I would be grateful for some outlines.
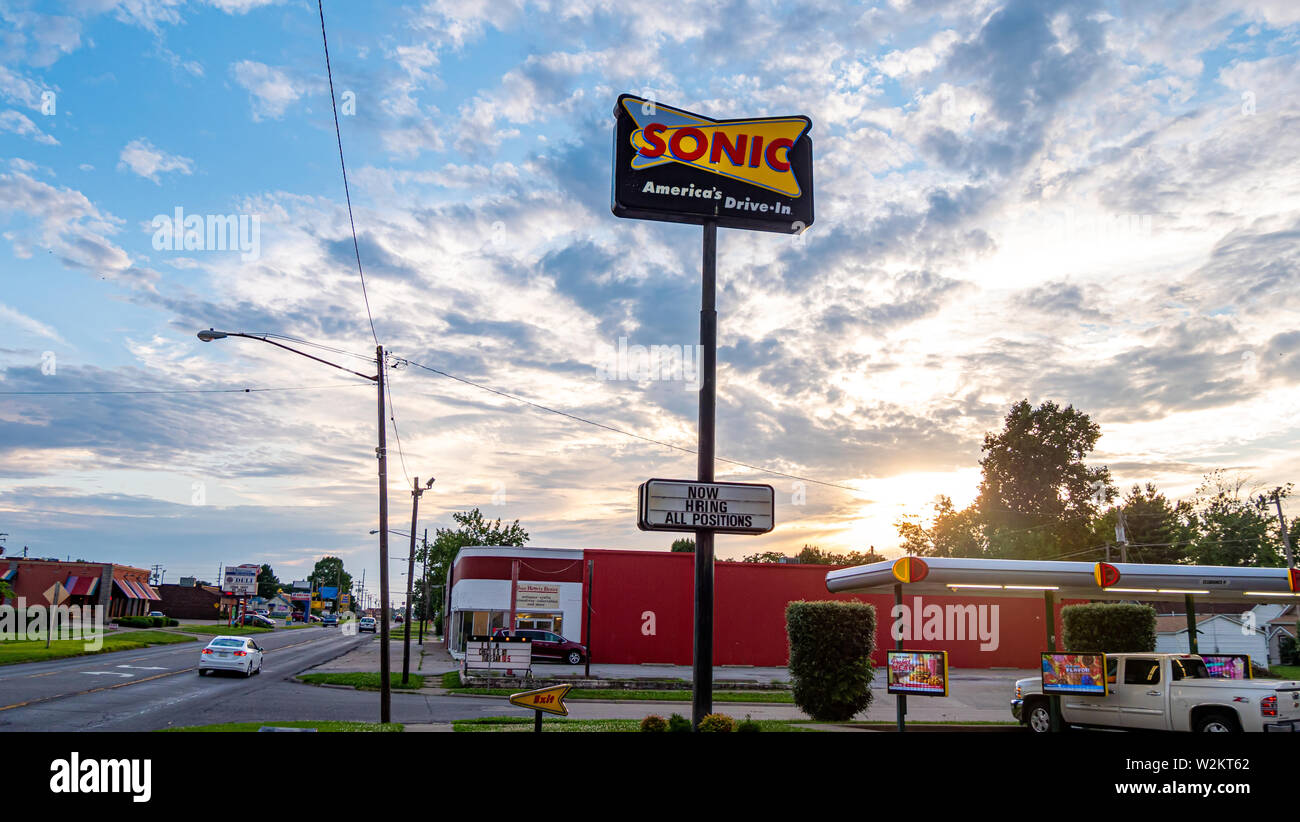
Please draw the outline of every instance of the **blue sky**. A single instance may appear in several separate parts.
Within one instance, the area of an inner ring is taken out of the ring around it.
[[[812,543],[839,550],[895,550],[898,517],[926,513],[935,494],[974,496],[981,438],[1018,398],[1076,404],[1103,426],[1096,461],[1109,464],[1121,487],[1151,480],[1177,498],[1191,495],[1204,472],[1221,466],[1269,487],[1298,479],[1300,211],[1300,6],[1279,0],[1148,3],[903,0],[867,3],[363,3],[324,6],[361,255],[379,337],[396,355],[664,442],[694,446],[695,393],[681,381],[605,380],[600,366],[619,344],[692,346],[696,341],[699,229],[619,220],[608,213],[612,106],[627,91],[716,117],[804,114],[813,119],[818,221],[802,238],[724,230],[720,239],[720,455],[845,487],[793,486],[788,478],[730,467],[724,477],[776,486],[779,528],[767,537],[722,539],[722,557]],[[249,341],[197,342],[199,327],[286,334],[362,355],[373,352],[344,202],[317,5],[299,0],[0,0],[0,390],[28,392],[296,388],[255,394],[0,395],[0,525],[13,549],[169,567],[168,580],[232,562],[270,562],[284,578],[302,575],[323,552],[344,554],[350,571],[374,573],[374,395],[341,374]],[[671,541],[635,530],[632,491],[647,476],[690,476],[694,458],[549,415],[411,367],[393,373],[393,398],[404,458],[389,465],[395,527],[405,528],[410,477],[439,478],[422,503],[422,528],[471,507],[526,525],[538,546],[659,548]],[[156,249],[151,221],[180,207],[187,215],[258,218],[258,252]]]

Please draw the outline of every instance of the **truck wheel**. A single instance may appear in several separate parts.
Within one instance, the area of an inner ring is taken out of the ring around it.
[[[1051,716],[1049,707],[1044,701],[1036,700],[1027,705],[1025,726],[1033,733],[1051,733]]]
[[[1204,715],[1196,722],[1195,731],[1199,733],[1234,733],[1240,730],[1235,717],[1225,713],[1217,712]]]

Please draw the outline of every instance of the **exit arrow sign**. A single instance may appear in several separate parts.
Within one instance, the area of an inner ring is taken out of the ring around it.
[[[533,710],[564,716],[568,716],[568,710],[563,700],[565,696],[572,686],[565,684],[510,695],[509,702],[514,705]]]

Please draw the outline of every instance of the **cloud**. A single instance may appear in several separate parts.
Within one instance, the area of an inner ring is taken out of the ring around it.
[[[13,110],[8,110],[0,114],[0,131],[8,131],[33,140],[44,145],[60,145],[58,140],[42,131],[28,118],[20,112]]]
[[[107,237],[119,230],[122,221],[99,210],[81,192],[40,182],[20,172],[0,175],[0,215],[18,216],[34,222],[33,230],[19,230],[9,235],[19,257],[31,257],[38,249],[56,255],[64,264],[110,278],[143,281],[152,279],[152,273],[134,267],[128,255]]]
[[[0,303],[0,322],[12,328],[16,328],[32,335],[42,337],[60,343],[65,342],[55,329],[39,321],[34,319],[7,305]]]
[[[118,170],[125,169],[160,185],[159,175],[171,172],[178,172],[184,175],[191,175],[193,171],[193,160],[181,156],[169,154],[157,148],[145,138],[137,138],[126,145],[120,153]]]
[[[244,60],[231,65],[231,72],[237,84],[246,89],[250,94],[254,121],[265,119],[277,119],[283,116],[287,107],[300,98],[305,90],[301,84],[297,84],[284,70],[254,61]]]

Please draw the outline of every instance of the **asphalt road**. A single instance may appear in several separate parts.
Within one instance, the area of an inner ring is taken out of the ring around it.
[[[266,649],[262,673],[249,678],[220,672],[199,677],[196,666],[204,641],[0,667],[0,731],[149,731],[164,728],[238,721],[315,720],[379,721],[379,694],[317,687],[294,682],[294,675],[363,644],[378,641],[372,636],[344,637],[336,629],[310,628],[257,635],[257,642]],[[497,701],[394,693],[392,700],[392,720],[405,723],[438,723],[461,717],[491,714],[528,714]]]

